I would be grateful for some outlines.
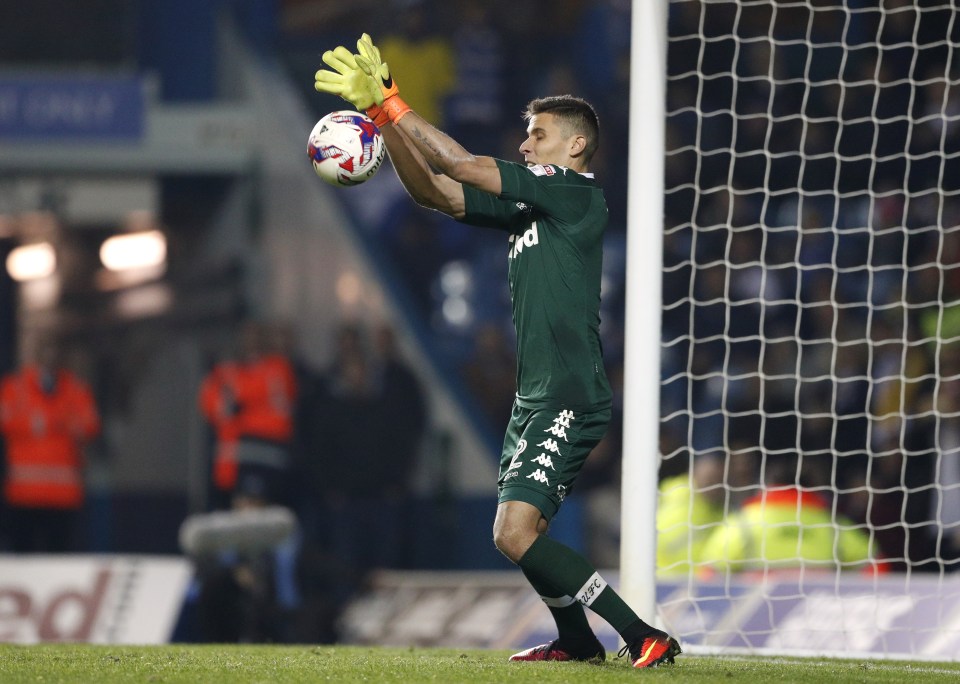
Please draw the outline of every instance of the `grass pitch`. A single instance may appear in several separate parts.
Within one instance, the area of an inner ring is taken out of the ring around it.
[[[960,682],[960,663],[844,660],[760,657],[679,656],[675,665],[635,672],[624,659],[610,658],[600,666],[576,663],[506,663],[506,651],[438,649],[240,645],[177,645],[148,647],[45,644],[28,646],[0,644],[0,682],[11,684],[24,682],[109,684],[115,682],[174,683],[247,683],[354,682],[401,683],[429,682],[454,684],[524,682],[561,682],[594,683],[637,682],[637,678],[680,683],[692,682],[761,683],[772,681],[797,684],[922,681],[927,682]]]

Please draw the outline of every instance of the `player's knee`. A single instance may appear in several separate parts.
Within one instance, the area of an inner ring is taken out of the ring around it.
[[[536,536],[536,532],[527,529],[523,526],[518,525],[508,518],[498,518],[494,526],[493,535],[496,548],[516,564],[532,543]]]
[[[515,563],[520,559],[516,554],[514,540],[512,536],[499,528],[495,527],[493,538],[494,544],[499,551],[508,558]]]

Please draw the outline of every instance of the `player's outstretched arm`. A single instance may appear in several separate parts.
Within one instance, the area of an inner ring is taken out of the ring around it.
[[[399,129],[425,158],[428,163],[450,178],[496,195],[500,194],[502,185],[499,169],[493,157],[472,155],[451,137],[440,131],[420,117],[416,112],[410,111],[398,120],[394,120],[394,127]]]
[[[427,163],[425,158],[406,135],[398,128],[390,123],[381,128],[391,162],[404,187],[413,199],[422,206],[440,211],[455,218],[462,218],[465,211],[465,205],[463,189],[461,184],[446,176],[434,172]]]
[[[399,92],[389,72],[388,66],[381,60],[379,50],[373,43],[369,35],[364,33],[358,42],[359,53],[353,56],[359,68],[380,84],[383,97],[382,116],[389,119],[400,131],[425,160],[427,164],[454,180],[494,194],[500,194],[501,184],[499,170],[493,158],[473,155],[449,136],[432,126],[410,108],[399,96]]]
[[[390,77],[387,65],[380,60],[379,51],[373,45],[368,34],[364,34],[358,42],[358,50],[376,60],[377,77],[358,68],[356,60],[360,55],[354,55],[344,47],[340,46],[323,54],[322,59],[330,70],[320,69],[315,73],[315,90],[340,96],[358,110],[364,110],[381,130],[394,168],[404,187],[414,200],[423,206],[441,211],[457,218],[463,216],[464,204],[462,186],[449,178],[434,173],[422,155],[392,124],[390,118],[381,107],[385,98],[395,97],[400,92]]]

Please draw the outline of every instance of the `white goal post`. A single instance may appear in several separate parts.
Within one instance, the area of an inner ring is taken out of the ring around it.
[[[631,21],[630,131],[629,148],[627,257],[624,380],[624,422],[622,472],[623,498],[621,526],[620,589],[623,596],[648,621],[655,615],[655,542],[652,522],[656,513],[656,484],[659,465],[658,458],[660,358],[660,310],[663,185],[663,152],[666,10],[666,2],[633,0]]]
[[[960,659],[960,51],[960,19],[951,0],[634,0],[632,25],[620,587],[642,618],[663,624],[692,649]],[[654,534],[659,511],[660,557]]]

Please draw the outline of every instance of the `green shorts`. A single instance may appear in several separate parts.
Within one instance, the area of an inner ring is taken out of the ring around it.
[[[605,434],[611,417],[610,409],[588,413],[577,413],[562,409],[529,409],[521,407],[515,402],[505,437],[501,457],[498,484],[498,502],[521,500],[536,507],[548,521],[555,515],[565,497],[572,489],[577,476],[589,454]]]

